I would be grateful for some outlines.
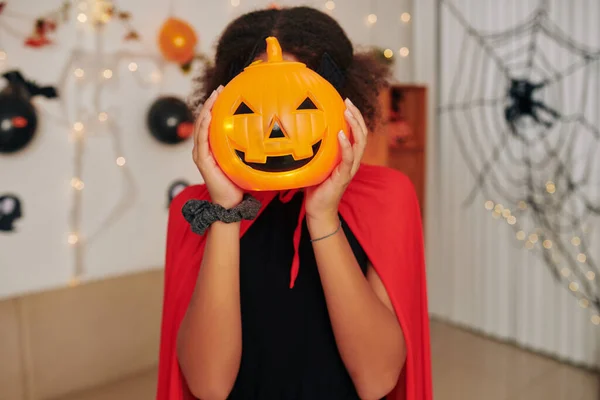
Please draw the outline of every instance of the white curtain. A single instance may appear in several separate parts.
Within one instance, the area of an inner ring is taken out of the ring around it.
[[[585,213],[586,206],[600,208],[600,8],[599,1],[579,0],[534,1],[530,0],[443,0],[439,2],[419,0],[415,5],[415,67],[418,79],[430,85],[432,102],[428,157],[429,170],[427,243],[430,310],[433,315],[533,350],[586,366],[600,366],[600,317],[590,301],[598,294],[595,262],[600,262],[600,214]],[[575,221],[576,229],[556,228]],[[433,60],[437,68],[435,72],[430,65]]]

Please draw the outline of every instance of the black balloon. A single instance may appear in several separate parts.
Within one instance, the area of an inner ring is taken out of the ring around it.
[[[37,117],[35,109],[31,103],[31,97],[41,95],[50,98],[58,97],[56,91],[53,87],[41,87],[32,82],[26,81],[18,71],[11,71],[2,75],[8,81],[8,85],[0,92],[0,153],[13,153],[22,149],[28,145],[35,135],[37,126]]]
[[[37,118],[35,110],[29,101],[20,97],[7,93],[0,93],[0,152],[5,153],[11,153],[16,152],[24,148],[33,138],[35,134],[37,126]]]
[[[193,116],[187,105],[177,97],[161,97],[154,102],[148,111],[147,120],[148,127],[153,137],[162,143],[167,144],[176,144],[182,142],[191,135],[193,127]]]
[[[7,195],[0,196],[0,231],[10,232],[14,231],[14,222],[18,219],[22,217],[21,200],[17,197],[11,194]]]
[[[171,203],[174,198],[189,185],[189,183],[183,180],[177,180],[170,185],[167,192],[168,202],[167,206],[170,206]]]

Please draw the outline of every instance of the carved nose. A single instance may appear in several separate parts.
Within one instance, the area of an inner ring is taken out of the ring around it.
[[[270,139],[281,138],[285,138],[285,136],[278,122],[276,121],[274,124],[269,136]]]

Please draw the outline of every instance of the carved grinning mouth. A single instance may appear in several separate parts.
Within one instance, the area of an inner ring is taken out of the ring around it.
[[[307,164],[314,158],[318,151],[323,140],[320,140],[312,146],[313,154],[311,157],[299,160],[295,160],[292,155],[276,156],[268,156],[265,163],[245,162],[245,153],[239,150],[235,150],[238,156],[245,164],[254,169],[265,172],[284,172],[298,169]]]

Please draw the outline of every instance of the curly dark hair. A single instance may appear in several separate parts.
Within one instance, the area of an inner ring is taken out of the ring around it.
[[[190,107],[195,113],[214,89],[221,85],[225,85],[234,77],[236,68],[240,70],[247,64],[249,55],[264,53],[266,46],[264,38],[271,36],[277,37],[284,51],[293,55],[313,70],[317,70],[326,52],[344,73],[345,77],[342,86],[337,89],[341,96],[349,99],[359,108],[369,128],[373,129],[379,116],[378,93],[385,84],[389,69],[373,57],[371,53],[356,53],[351,42],[339,24],[330,16],[313,8],[307,7],[292,7],[288,8],[259,10],[242,15],[227,26],[217,44],[214,64],[208,66],[200,76],[195,79],[197,84],[190,98]]]

